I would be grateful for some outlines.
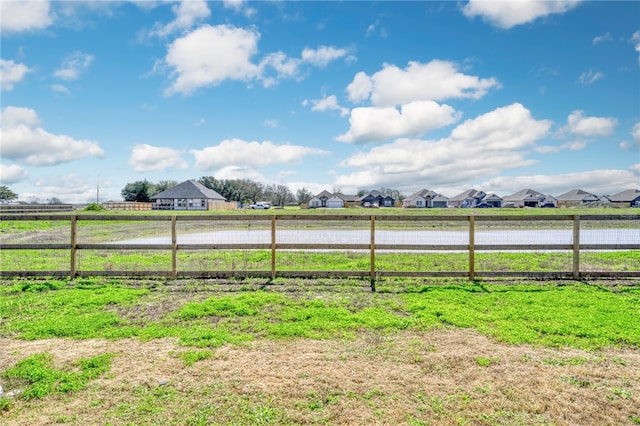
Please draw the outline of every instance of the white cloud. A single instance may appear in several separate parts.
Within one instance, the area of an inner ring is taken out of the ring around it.
[[[80,77],[80,74],[86,70],[94,60],[94,56],[77,51],[67,56],[63,62],[61,68],[54,72],[54,76],[60,78],[67,80],[74,80]]]
[[[631,38],[631,42],[635,44],[635,51],[639,53],[640,54],[640,34],[640,30],[635,32],[634,33]],[[639,65],[640,63],[640,56],[639,54],[638,62],[639,60]]]
[[[437,140],[400,139],[388,144],[376,147],[367,152],[358,153],[343,161],[342,166],[359,169],[351,174],[337,176],[335,183],[338,186],[368,188],[384,186],[411,190],[427,184],[431,187],[456,186],[486,176],[494,176],[505,170],[533,164],[533,160],[526,158],[527,153],[536,141],[546,136],[551,126],[551,122],[546,120],[535,120],[524,106],[516,103],[490,112],[473,119],[467,120],[455,128],[449,137]]]
[[[493,78],[483,79],[458,72],[457,65],[451,62],[439,60],[434,60],[426,64],[411,61],[405,69],[401,69],[394,65],[385,64],[382,70],[377,72],[370,77],[363,73],[358,73],[346,89],[352,102],[362,101],[369,95],[373,106],[391,106],[404,104],[418,100],[429,100],[440,101],[452,98],[465,98],[478,99],[484,96],[489,89],[499,87],[498,81]]]
[[[177,93],[188,95],[198,88],[214,86],[227,79],[246,81],[256,77],[259,69],[249,60],[257,51],[257,42],[260,36],[256,31],[243,29],[225,25],[213,26],[205,25],[200,28],[176,40],[169,46],[165,61],[173,70],[172,75],[174,79],[170,87],[165,92],[168,96]]]
[[[574,111],[568,116],[567,125],[562,130],[576,136],[589,137],[596,137],[607,136],[613,133],[617,124],[617,119],[610,117],[583,117],[583,111]]]
[[[2,0],[0,3],[0,27],[3,32],[23,32],[44,29],[53,23],[53,17],[50,11],[50,2],[42,0],[38,1],[10,1]]]
[[[303,146],[286,144],[278,145],[268,141],[260,142],[248,142],[238,139],[223,140],[219,145],[205,148],[201,150],[190,150],[196,160],[196,167],[202,171],[206,171],[227,166],[258,168],[275,164],[293,164],[301,161],[303,156],[327,154],[327,151]]]
[[[491,24],[500,28],[507,29],[526,23],[532,22],[539,18],[545,17],[552,14],[564,13],[574,8],[579,4],[579,0],[547,0],[543,1],[537,0],[500,1],[486,0],[470,0],[464,7],[462,11],[468,18],[480,17]]]
[[[55,92],[69,94],[70,92],[68,88],[60,84],[53,84],[51,87],[51,89]]]
[[[247,6],[247,2],[244,0],[223,0],[224,7],[232,10],[237,13],[243,13],[247,18],[251,18],[257,14],[257,9]]]
[[[176,16],[174,20],[168,24],[163,26],[157,24],[150,34],[162,37],[169,35],[175,32],[189,29],[199,22],[200,22],[210,16],[210,10],[206,1],[202,0],[183,0],[178,4],[172,6],[172,10]]]
[[[455,111],[452,107],[427,100],[428,101],[416,101],[403,105],[399,110],[394,107],[365,107],[355,108],[351,111],[350,122],[350,128],[348,132],[337,137],[338,141],[350,143],[355,142],[369,142],[380,141],[392,138],[406,136],[419,136],[440,127],[455,123],[460,118],[460,114]]]
[[[48,199],[55,197],[65,203],[84,203],[96,201],[97,191],[96,185],[88,180],[87,176],[70,173],[71,174],[51,176],[50,178],[35,180],[34,185],[37,189],[37,193],[20,193],[20,199],[25,200],[34,197],[44,202]],[[100,193],[105,194],[107,187],[111,185],[108,181],[100,184]],[[103,200],[102,195],[99,199]]]
[[[366,73],[362,72],[358,72],[354,77],[353,81],[348,85],[346,90],[348,94],[349,98],[352,102],[357,103],[365,100],[369,98],[370,94],[373,89],[373,84],[372,80]]]
[[[592,70],[588,70],[590,71],[584,72],[582,73],[579,78],[579,82],[584,85],[589,85],[605,77],[605,74],[604,74],[600,72],[595,72]]]
[[[18,182],[23,180],[27,178],[28,173],[21,167],[15,164],[9,165],[0,164],[0,182],[4,184],[10,184]]]
[[[332,110],[339,111],[341,116],[345,116],[349,114],[349,109],[339,106],[336,95],[331,95],[322,99],[314,100],[310,101],[313,105],[311,109],[313,111],[325,111]]]
[[[36,112],[32,109],[8,106],[2,112],[2,126],[0,130],[2,142],[0,152],[2,157],[33,166],[49,166],[72,161],[88,157],[102,157],[104,152],[95,141],[87,140],[77,140],[69,136],[52,134],[40,127],[40,122]]]
[[[317,49],[313,49],[305,47],[302,52],[301,57],[303,61],[319,67],[325,67],[331,62],[346,55],[348,50],[344,49],[339,49],[329,46],[321,46]]]
[[[265,119],[263,123],[264,126],[270,128],[277,128],[278,126],[278,121],[275,119]]]
[[[226,80],[235,80],[249,82],[258,79],[266,88],[275,84],[281,79],[286,78],[301,79],[301,68],[304,64],[320,67],[326,66],[330,62],[347,54],[346,50],[321,45],[318,49],[305,48],[301,54],[301,58],[292,58],[281,52],[267,53],[260,62],[251,61],[257,52],[260,35],[254,28],[246,29],[225,25],[212,26],[205,25],[170,43],[164,62],[171,70],[172,83],[165,91],[166,95],[180,94],[187,95],[200,88],[216,86]]]
[[[145,144],[139,144],[134,147],[128,162],[136,172],[140,172],[157,171],[169,169],[184,169],[188,167],[187,162],[180,156],[184,153],[182,151],[167,147],[158,147]]]
[[[12,60],[8,60],[0,59],[0,84],[1,90],[9,91],[13,90],[15,84],[21,81],[28,72],[33,71],[25,65],[21,63],[16,63]]]
[[[632,138],[632,142],[624,141],[620,143],[620,148],[627,150],[640,150],[640,122],[634,125],[631,132]]]
[[[638,186],[638,177],[634,170],[635,165],[628,170],[608,169],[601,169],[581,172],[553,175],[504,176],[495,177],[480,184],[481,187],[496,193],[507,195],[514,193],[524,188],[531,188],[547,194],[556,195],[578,188],[600,195],[610,195],[628,188],[634,188]]]
[[[594,38],[592,41],[593,45],[598,44],[605,42],[610,41],[613,39],[610,33],[608,32],[604,34],[603,35],[594,37]]]
[[[264,175],[263,175],[253,168],[249,167],[227,166],[217,171],[213,176],[217,179],[248,179],[254,181],[265,183],[267,182],[267,180]]]

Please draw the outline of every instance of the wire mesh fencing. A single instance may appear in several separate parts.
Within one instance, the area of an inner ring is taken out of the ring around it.
[[[516,277],[586,278],[591,277],[640,277],[640,215],[404,215],[333,215],[36,215],[16,215],[0,216],[0,273],[5,276],[54,275],[84,276],[97,275],[191,277],[369,277],[373,283],[379,277]]]

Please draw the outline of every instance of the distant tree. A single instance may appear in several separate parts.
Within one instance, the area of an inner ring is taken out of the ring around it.
[[[50,197],[52,198],[47,199],[47,204],[57,205],[62,204],[63,204],[61,200],[59,198],[55,197]]]
[[[303,188],[297,190],[296,193],[296,200],[298,205],[307,204],[308,204],[311,199],[312,197],[313,199],[313,194],[307,188],[303,187]]]
[[[358,191],[356,195],[358,197],[362,197],[370,192],[370,191],[363,189],[362,189]]]
[[[27,198],[27,202],[30,204],[41,204],[41,200],[39,197],[35,196],[30,196]]]
[[[153,190],[150,195],[152,196],[166,190],[174,187],[178,185],[178,182],[173,180],[163,180],[153,185]]]
[[[122,197],[126,201],[149,202],[155,188],[155,185],[146,180],[141,181],[137,181],[132,183],[128,183],[121,192]]]
[[[264,196],[265,191],[265,187],[262,183],[254,181],[247,179],[242,179],[242,188],[246,197],[246,201],[249,201],[253,203],[256,203],[261,200]]]
[[[396,202],[400,202],[400,203],[406,198],[404,194],[400,191],[396,189],[384,188],[384,187],[379,190],[383,195],[387,195],[392,197]]]
[[[18,198],[18,194],[17,194],[11,190],[11,189],[4,185],[3,185],[1,186],[0,187],[0,201],[10,201],[14,200]]]
[[[272,204],[282,206],[294,201],[295,199],[291,191],[288,186],[281,184],[275,184],[271,185],[268,185],[266,189],[266,195],[270,200]]]

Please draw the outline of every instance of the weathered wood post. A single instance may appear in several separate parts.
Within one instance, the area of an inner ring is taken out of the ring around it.
[[[376,291],[375,284],[375,216],[371,214],[370,219],[370,281],[371,291],[374,292]]]
[[[580,219],[579,215],[573,215],[573,237],[572,241],[573,247],[573,278],[576,280],[580,278]]]
[[[469,280],[472,281],[475,279],[475,221],[473,215],[469,215]]]
[[[73,215],[72,214],[70,224],[70,278],[72,279],[76,277],[77,273],[77,215]]]
[[[276,215],[272,215],[271,220],[271,280],[274,280],[276,277]]]
[[[177,239],[176,224],[177,218],[174,214],[171,217],[171,234],[172,256],[172,278],[175,279],[177,278]]]

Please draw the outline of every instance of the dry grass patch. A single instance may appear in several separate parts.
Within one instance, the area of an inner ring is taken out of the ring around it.
[[[349,340],[258,340],[242,345],[226,345],[204,354],[178,344],[175,339],[161,339],[144,342],[132,339],[111,341],[99,340],[70,341],[57,339],[34,341],[0,339],[0,370],[5,370],[31,354],[49,352],[58,366],[69,365],[79,358],[105,353],[115,354],[111,370],[79,392],[51,395],[42,399],[25,401],[15,397],[9,409],[0,414],[0,423],[11,425],[56,424],[193,424],[446,424],[553,424],[557,425],[632,424],[640,422],[640,352],[636,349],[611,349],[588,352],[575,349],[557,349],[498,343],[472,331],[451,329],[419,333],[415,332],[381,333],[370,331]]]

